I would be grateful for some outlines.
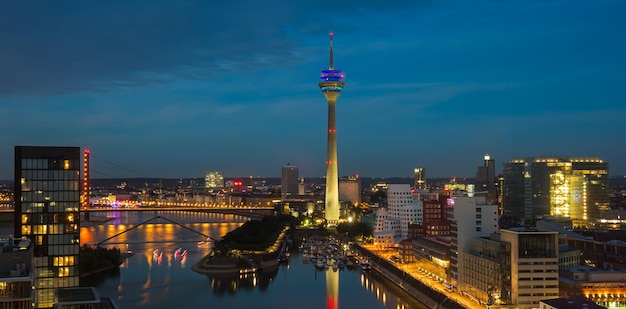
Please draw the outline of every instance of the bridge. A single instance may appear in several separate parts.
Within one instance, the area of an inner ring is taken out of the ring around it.
[[[81,213],[88,212],[137,211],[188,211],[205,212],[229,214],[239,215],[251,217],[259,217],[274,214],[274,207],[250,206],[168,206],[160,207],[162,206],[140,207],[122,207],[100,206],[92,206],[92,207],[80,210]],[[7,208],[0,208],[0,213],[8,213],[13,214],[15,209],[6,207]]]
[[[216,241],[216,239],[190,228],[183,225],[170,219],[166,218],[162,216],[155,216],[155,217],[140,223],[128,229],[103,240],[93,244],[93,245],[98,246],[106,244],[110,245],[115,244],[125,244],[127,245],[133,243],[126,241],[122,243],[118,242],[109,242],[109,240],[113,239],[132,230],[141,226],[152,222],[160,219],[179,226],[180,227],[190,231],[203,237],[202,239],[206,239],[206,241]],[[163,243],[170,242],[173,240],[150,240],[146,239],[139,242],[134,243]],[[197,243],[199,240],[177,240],[176,243],[190,242]]]

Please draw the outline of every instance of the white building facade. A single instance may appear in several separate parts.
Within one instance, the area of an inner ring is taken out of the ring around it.
[[[449,208],[448,218],[451,222],[450,231],[451,241],[450,264],[450,277],[453,285],[456,285],[462,269],[463,260],[459,259],[459,252],[465,252],[471,250],[472,239],[476,237],[487,237],[491,234],[499,230],[498,222],[499,218],[498,211],[498,205],[487,204],[485,197],[454,196],[448,200]],[[458,288],[463,289],[460,285]]]
[[[389,184],[387,191],[387,208],[378,210],[376,214],[376,218],[374,230],[374,237],[375,242],[386,243],[390,241],[390,235],[393,234],[394,243],[398,243],[402,240],[407,238],[409,224],[422,222],[422,214],[423,206],[422,201],[413,199],[410,184]]]

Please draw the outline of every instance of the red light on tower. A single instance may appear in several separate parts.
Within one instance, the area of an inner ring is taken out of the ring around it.
[[[89,204],[89,199],[90,195],[89,188],[89,164],[90,150],[88,149],[84,149],[83,164],[83,181],[82,186],[81,205],[83,209],[84,209],[88,208]]]

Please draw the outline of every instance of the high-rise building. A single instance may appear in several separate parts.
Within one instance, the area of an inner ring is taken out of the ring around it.
[[[80,147],[15,146],[14,188],[15,196],[15,237],[28,237],[33,242],[33,266],[34,308],[52,308],[54,303],[55,289],[79,286],[79,267],[80,233],[79,214],[81,190],[80,176],[81,166]]]
[[[417,190],[425,190],[426,188],[426,180],[425,169],[422,167],[418,167],[414,169],[414,182],[415,180],[414,188]]]
[[[359,175],[352,175],[354,176],[342,177],[339,181],[339,200],[345,202],[349,202],[353,205],[357,205],[361,203],[361,181]]]
[[[469,250],[471,246],[471,239],[477,237],[486,237],[495,232],[499,229],[498,221],[499,217],[498,212],[498,205],[490,204],[487,203],[485,197],[455,196],[447,200],[449,207],[448,219],[451,221],[450,228],[451,245],[450,262],[450,278],[452,283],[456,285],[463,272],[463,260],[459,258],[459,253]],[[458,289],[463,290],[462,283],[458,283]]]
[[[491,158],[489,154],[484,155],[484,162],[483,166],[479,166],[477,170],[476,177],[476,181],[475,194],[481,196],[485,196],[488,203],[497,203],[497,181],[495,171],[495,160]]]
[[[330,47],[329,68],[321,71],[320,81],[318,84],[326,99],[328,104],[327,156],[326,163],[327,167],[326,172],[325,218],[329,224],[333,225],[337,223],[339,219],[338,175],[337,146],[336,136],[335,109],[336,101],[340,94],[344,86],[344,76],[342,71],[334,68],[332,41],[333,34],[330,32]]]
[[[516,159],[504,164],[504,173],[502,206],[505,215],[512,215],[521,220],[530,221],[546,215],[570,218],[575,226],[592,226],[601,218],[601,213],[609,210],[609,164],[596,157],[539,157],[533,158]]]
[[[205,175],[205,187],[208,189],[221,189],[225,187],[224,176],[223,172],[217,171],[213,171],[211,172],[207,172]]]
[[[283,200],[291,198],[297,198],[299,194],[299,171],[297,167],[288,163],[287,165],[282,167],[281,172],[281,197]]]

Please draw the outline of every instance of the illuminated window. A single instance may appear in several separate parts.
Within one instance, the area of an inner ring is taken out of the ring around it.
[[[64,165],[63,165],[65,170],[71,169],[70,168],[70,160],[64,160]]]
[[[61,277],[65,277],[69,276],[69,267],[60,267],[58,272],[58,276]]]

